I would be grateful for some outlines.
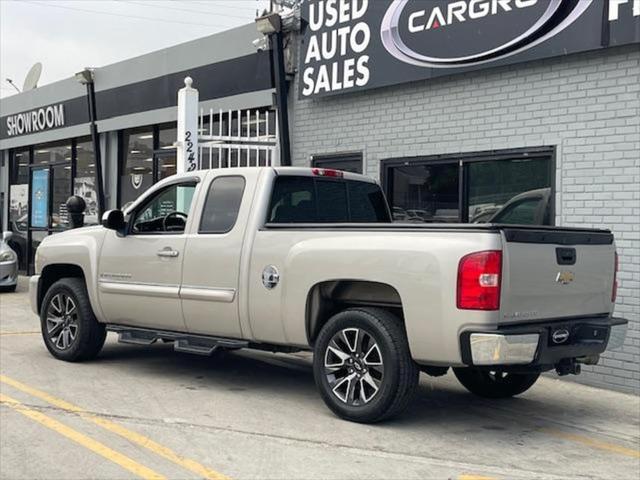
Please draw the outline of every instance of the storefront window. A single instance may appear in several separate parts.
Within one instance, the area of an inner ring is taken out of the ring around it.
[[[154,136],[152,127],[141,129],[127,130],[123,132],[122,142],[123,150],[121,158],[122,164],[121,170],[120,185],[121,192],[120,203],[124,207],[131,203],[154,183],[153,174],[153,154]]]
[[[9,208],[8,225],[9,230],[13,232],[13,236],[10,242],[11,245],[18,255],[20,269],[26,269],[27,238],[28,220],[29,194],[29,172],[30,154],[28,149],[13,151],[10,162]]]
[[[391,160],[384,163],[387,194],[391,205],[394,221],[416,223],[426,222],[441,223],[455,222],[523,224],[541,224],[548,225],[553,223],[553,200],[552,181],[553,171],[552,152],[547,149],[529,151],[493,152],[488,154],[440,156],[432,158]]]
[[[72,186],[71,182],[72,178],[72,156],[73,152],[71,139],[59,142],[34,146],[33,167],[49,168],[48,179],[50,176],[51,200],[51,228],[56,229],[63,229],[68,228],[68,214],[66,206],[67,199],[71,196]],[[48,225],[37,225],[40,227],[48,228]],[[40,199],[44,204],[48,199]]]
[[[174,123],[166,126],[161,126],[158,131],[158,150],[156,151],[157,167],[157,181],[173,175],[177,174],[177,161],[176,148],[174,147],[177,137],[177,129]]]
[[[54,143],[52,144],[38,145],[34,147],[34,156],[33,163],[37,165],[43,165],[66,162],[71,162],[72,151],[71,140]]]
[[[548,201],[550,186],[550,176],[549,159],[522,159],[475,162],[468,165],[469,191],[469,201],[468,214],[470,223],[495,222],[504,223],[533,224],[540,223],[549,224],[549,219],[540,218],[548,214]],[[518,208],[510,206],[517,202]],[[541,204],[546,201],[545,205]]]
[[[161,126],[158,131],[158,148],[162,150],[168,150],[175,149],[174,143],[176,142],[177,138],[177,129],[175,124],[169,124],[171,125]]]
[[[86,225],[93,225],[98,224],[97,197],[95,174],[95,158],[93,144],[90,138],[78,140],[76,147],[76,173],[74,183],[73,194],[82,197],[85,201],[86,205],[85,216],[84,220]]]
[[[429,222],[442,223],[459,222],[459,182],[458,165],[454,163],[448,164],[400,166],[392,169],[390,181],[392,193],[390,197],[394,221],[418,223]]]
[[[313,155],[311,164],[313,167],[338,170],[361,174],[363,173],[363,158],[362,153],[358,152],[359,153],[346,154],[324,155]]]

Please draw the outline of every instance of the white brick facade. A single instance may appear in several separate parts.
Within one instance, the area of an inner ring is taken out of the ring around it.
[[[378,178],[381,160],[389,158],[547,146],[556,148],[556,225],[610,228],[615,233],[621,266],[616,314],[630,320],[627,342],[621,351],[606,353],[596,367],[585,366],[577,381],[618,390],[640,393],[640,51],[636,45],[539,61],[368,91],[311,100],[298,100],[296,84],[290,96],[293,165],[308,166],[311,155],[363,151],[366,173]]]

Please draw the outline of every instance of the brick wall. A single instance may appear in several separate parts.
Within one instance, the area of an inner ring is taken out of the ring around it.
[[[296,84],[290,96],[293,165],[307,166],[311,155],[355,151],[363,151],[366,173],[378,178],[381,160],[392,157],[443,154],[526,147],[555,146],[557,167],[556,223],[560,225],[611,228],[615,234],[621,266],[616,314],[630,320],[626,343],[621,351],[605,353],[598,366],[585,366],[576,381],[618,390],[640,393],[640,50],[635,46],[576,55],[367,91],[313,100],[298,100]]]

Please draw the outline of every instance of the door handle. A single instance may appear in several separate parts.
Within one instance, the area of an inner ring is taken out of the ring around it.
[[[174,258],[179,256],[179,252],[175,250],[173,250],[169,247],[167,247],[157,252],[157,256],[162,257]]]

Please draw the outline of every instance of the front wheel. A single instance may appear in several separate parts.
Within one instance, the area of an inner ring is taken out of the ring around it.
[[[470,392],[482,397],[495,399],[511,397],[523,393],[533,386],[539,377],[540,373],[511,373],[498,371],[486,370],[468,367],[469,368],[454,368],[453,370],[455,375],[462,385]]]
[[[322,328],[314,345],[314,376],[323,400],[334,413],[347,420],[365,423],[374,423],[398,414],[406,406],[416,389],[419,377],[419,370],[411,357],[404,328],[399,319],[385,310],[373,308],[355,308],[336,314]]]
[[[48,350],[55,358],[72,362],[93,359],[98,355],[104,344],[106,337],[106,331],[105,326],[97,321],[90,304],[85,284],[80,278],[63,278],[52,285],[47,292],[43,301],[41,309],[41,326],[43,339]]]

